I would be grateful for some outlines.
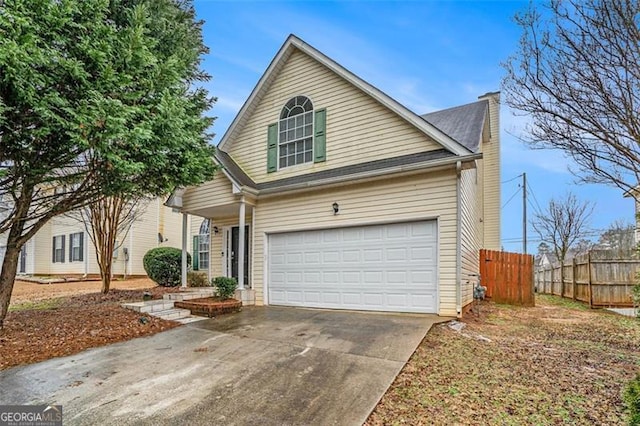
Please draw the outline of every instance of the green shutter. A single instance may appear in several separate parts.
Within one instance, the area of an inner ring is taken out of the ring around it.
[[[199,236],[197,236],[199,235],[193,236],[193,243],[192,258],[192,262],[193,270],[195,271],[199,270]]]
[[[267,164],[267,169],[268,173],[277,171],[277,164],[278,152],[277,148],[278,130],[278,124],[276,123],[268,126],[268,141]]]
[[[314,163],[323,162],[326,160],[326,109],[315,110],[315,124],[314,147]]]
[[[79,234],[80,243],[79,241],[80,249],[80,255],[79,260],[81,261],[85,260],[83,259],[84,249],[84,232],[83,232]]]

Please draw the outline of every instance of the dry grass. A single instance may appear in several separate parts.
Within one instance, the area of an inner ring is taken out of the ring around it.
[[[621,390],[640,368],[640,321],[603,311],[592,311],[582,305],[547,296],[538,297],[536,308],[520,308],[501,305],[484,304],[479,317],[472,315],[465,319],[466,327],[459,333],[445,324],[434,327],[427,336],[368,420],[368,425],[395,424],[428,425],[479,424],[519,425],[576,424],[583,425],[606,424],[626,424]]]

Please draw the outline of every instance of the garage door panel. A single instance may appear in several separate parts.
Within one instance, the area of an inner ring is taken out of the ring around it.
[[[437,288],[436,260],[437,252],[437,227],[435,221],[404,223],[269,235],[269,303],[274,304],[334,308],[418,312],[436,312]]]

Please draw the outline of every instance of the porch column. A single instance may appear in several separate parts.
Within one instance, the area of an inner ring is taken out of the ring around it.
[[[243,195],[240,200],[239,211],[239,231],[238,238],[239,236],[238,247],[237,259],[238,267],[238,289],[244,289],[244,278],[245,270],[244,272],[245,246],[245,200]]]
[[[181,271],[181,286],[184,290],[187,285],[187,222],[188,218],[186,213],[182,213],[182,248]]]

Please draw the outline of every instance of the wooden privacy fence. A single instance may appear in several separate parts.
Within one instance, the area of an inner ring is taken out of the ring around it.
[[[637,275],[640,270],[640,260],[635,252],[621,252],[605,250],[594,250],[585,254],[577,256],[570,260],[565,261],[563,265],[558,263],[537,269],[535,273],[535,285],[539,293],[558,295],[563,297],[586,302],[589,306],[602,307],[632,307],[631,290],[637,282]]]
[[[487,297],[498,303],[502,303],[526,306],[535,306],[535,301],[533,279],[533,273],[534,259],[532,255],[487,250],[481,249],[480,254],[480,264],[481,284],[487,287]]]

